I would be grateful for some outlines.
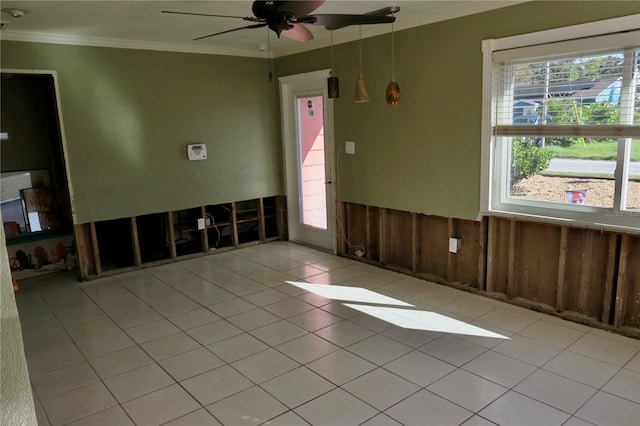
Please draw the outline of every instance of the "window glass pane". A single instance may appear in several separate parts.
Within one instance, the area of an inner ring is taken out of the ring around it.
[[[629,171],[627,187],[626,205],[625,209],[630,210],[637,212],[640,221],[640,140],[633,140],[631,143],[631,153],[629,167]]]
[[[326,230],[328,226],[326,200],[326,176],[323,107],[323,96],[307,97],[298,99],[298,112],[299,134],[298,138],[300,157],[300,175],[301,223],[310,226]]]
[[[579,125],[596,124],[614,124],[620,122],[620,105],[625,53],[616,51],[604,54],[587,55],[506,65],[503,71],[505,86],[502,93],[508,94],[502,100],[502,105],[498,106],[498,124],[565,124]]]
[[[616,139],[574,138],[567,138],[560,143],[548,144],[542,149],[542,138],[532,137],[511,138],[509,198],[513,200],[541,201],[554,203],[603,207],[611,209],[614,205],[615,181],[614,176],[618,143]]]

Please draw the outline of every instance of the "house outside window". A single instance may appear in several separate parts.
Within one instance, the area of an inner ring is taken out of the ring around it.
[[[640,231],[640,44],[639,16],[635,16],[483,42],[484,67],[483,72],[483,126],[482,209],[483,214],[533,218],[592,226]]]

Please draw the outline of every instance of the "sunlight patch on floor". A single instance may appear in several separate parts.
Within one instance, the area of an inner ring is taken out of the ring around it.
[[[319,284],[315,284],[300,282],[287,281],[287,283],[329,299],[336,300],[365,303],[387,305],[412,307],[413,305],[407,303],[364,288],[347,286]]]
[[[345,303],[344,306],[357,310],[400,327],[409,329],[440,332],[447,333],[469,335],[502,339],[508,339],[510,338],[491,331],[435,312],[419,310],[394,308],[388,307]]]
[[[430,331],[503,339],[510,339],[508,337],[474,325],[435,312],[416,309],[397,308],[393,306],[399,306],[413,308],[415,306],[400,300],[360,287],[332,285],[287,281],[287,283],[329,299],[344,301],[343,305],[402,328],[417,330]]]

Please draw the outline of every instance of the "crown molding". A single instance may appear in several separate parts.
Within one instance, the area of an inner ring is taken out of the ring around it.
[[[1,33],[1,40],[28,42],[86,46],[129,49],[161,51],[217,55],[249,57],[264,58],[268,57],[268,53],[256,50],[227,48],[223,48],[212,46],[199,46],[188,44],[179,44],[130,40],[63,35],[57,34],[38,33],[14,31],[7,30]]]

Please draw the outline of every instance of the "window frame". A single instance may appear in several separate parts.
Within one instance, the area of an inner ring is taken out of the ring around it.
[[[497,140],[499,136],[494,136],[496,109],[497,84],[494,79],[497,63],[494,54],[500,59],[505,56],[517,55],[523,58],[550,57],[559,49],[575,48],[577,53],[601,50],[618,40],[625,39],[625,33],[640,30],[640,14],[498,39],[482,40],[483,65],[482,96],[480,216],[499,216],[528,219],[554,223],[569,224],[599,229],[614,229],[640,234],[640,212],[629,210],[620,210],[616,207],[609,209],[583,205],[578,206],[569,204],[565,205],[550,202],[510,199],[505,203],[504,196],[504,184],[508,185],[507,149],[501,149]],[[618,166],[616,173],[616,180],[614,202],[619,202],[626,188],[629,173],[623,173]],[[623,136],[619,139],[618,150],[618,163],[621,159],[629,163],[630,147],[633,139]],[[636,132],[638,126],[625,126],[624,132]],[[519,129],[539,127],[541,126],[518,125]],[[556,125],[557,130],[570,130],[562,129]]]

